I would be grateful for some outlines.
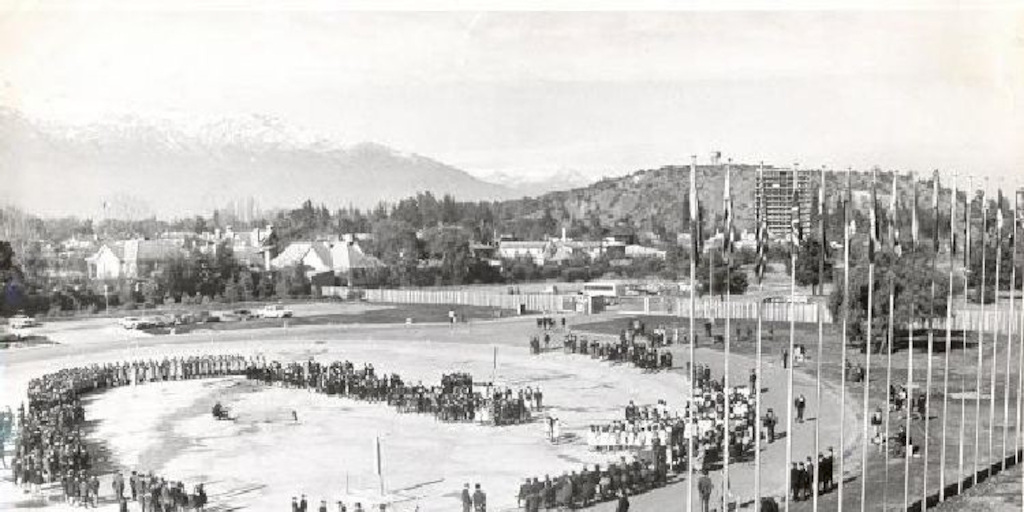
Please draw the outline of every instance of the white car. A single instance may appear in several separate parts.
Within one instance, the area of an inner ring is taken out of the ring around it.
[[[22,329],[37,326],[38,324],[34,318],[26,315],[15,315],[9,319],[8,323],[11,329]]]
[[[137,329],[141,327],[144,322],[142,318],[136,317],[124,317],[119,320],[121,326],[126,329]]]
[[[293,316],[293,312],[281,305],[268,305],[256,312],[256,316],[263,318],[289,318]]]

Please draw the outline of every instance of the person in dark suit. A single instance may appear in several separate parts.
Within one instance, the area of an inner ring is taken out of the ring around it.
[[[790,488],[789,490],[792,501],[799,501],[799,491],[798,493],[801,474],[796,462],[793,462],[790,471]]]
[[[474,512],[486,512],[486,494],[483,492],[479,483],[475,484],[475,490],[473,494],[473,498]]]
[[[630,503],[626,494],[625,490],[620,490],[616,508],[616,512],[628,512],[630,507]]]

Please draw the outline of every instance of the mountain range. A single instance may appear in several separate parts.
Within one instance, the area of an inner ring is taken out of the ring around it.
[[[255,116],[246,118],[187,123],[131,117],[85,125],[63,125],[33,120],[14,109],[0,108],[0,200],[44,216],[73,215],[143,218],[147,216],[174,217],[203,214],[236,199],[253,198],[264,208],[293,207],[307,199],[333,207],[349,206],[370,208],[382,201],[395,201],[427,190],[437,195],[450,194],[461,200],[499,200],[520,197],[525,193],[515,187],[484,181],[454,167],[420,155],[406,153],[375,143],[345,145],[294,129],[274,119]]]

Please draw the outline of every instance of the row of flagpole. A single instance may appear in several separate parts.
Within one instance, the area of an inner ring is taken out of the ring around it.
[[[1014,332],[1019,333],[1016,400],[1014,419],[1017,427],[1012,456],[1019,459],[1024,383],[1024,329],[1015,328],[1016,230],[1019,224],[1019,193],[1015,190],[1014,215],[1009,239],[1011,246],[1010,296],[1006,326],[995,326],[990,335],[992,349],[987,459],[991,462],[995,453],[994,437],[998,347],[1000,328],[1005,328],[1006,370],[1003,391],[1003,425],[1000,466],[1005,467],[1009,431]],[[866,510],[868,492],[868,456],[872,355],[874,348],[874,279],[876,253],[881,251],[881,223],[878,212],[876,172],[872,170],[868,241],[867,326],[864,337],[866,359],[863,389],[863,428],[860,465],[860,510]],[[838,511],[843,510],[846,436],[846,395],[850,310],[850,248],[855,229],[852,195],[852,170],[846,170],[846,195],[842,202],[843,222],[843,291],[841,337],[840,425],[837,482]],[[910,303],[911,319],[918,310],[929,311],[924,384],[924,431],[921,503],[926,506],[930,495],[928,480],[931,424],[931,391],[933,383],[934,326],[938,264],[940,248],[940,185],[937,171],[933,177],[933,230],[929,302],[924,308]],[[954,176],[949,214],[949,259],[944,363],[942,374],[941,438],[938,501],[946,499],[946,476],[950,353],[952,348],[955,262],[957,255],[957,190]],[[696,270],[701,250],[702,217],[697,190],[697,168],[695,155],[690,164],[688,224],[691,236],[690,281],[690,382],[695,383],[695,362]],[[761,503],[761,404],[763,336],[762,310],[758,307],[755,370],[755,399],[754,510],[759,512]],[[890,412],[893,346],[896,336],[897,274],[890,265],[885,366],[886,394],[884,434],[887,441],[890,436]],[[803,239],[800,199],[801,187],[797,165],[792,169],[793,193],[789,238],[791,265],[790,304],[796,300],[796,263]],[[795,316],[790,314],[789,347],[787,351],[786,490],[791,489],[793,435]],[[728,314],[725,320],[724,352],[725,422],[722,498],[723,510],[731,487],[729,472],[730,455],[729,400],[731,341],[731,324]],[[975,385],[975,408],[973,466],[973,484],[978,482],[980,460],[982,379],[985,368],[985,325],[979,325]],[[733,259],[734,219],[730,161],[725,165],[724,218],[726,229],[722,250],[726,267],[725,298],[727,305],[731,302],[731,270]],[[767,257],[768,224],[763,163],[756,169],[760,200],[756,206],[757,244],[756,275],[760,290]],[[817,282],[823,291],[828,244],[826,228],[827,208],[825,200],[826,170],[821,168],[818,196],[820,246]],[[899,219],[898,175],[893,173],[888,240],[896,260],[903,256]],[[986,310],[988,210],[983,189],[980,194],[981,212],[981,277],[978,287],[983,316]],[[964,478],[967,382],[961,374],[957,462],[957,493]],[[971,187],[969,179],[964,210],[964,308],[968,305],[968,289],[971,264]],[[911,490],[911,410],[906,408],[903,506],[906,510],[914,500],[915,492]],[[999,311],[998,301],[1002,255],[1003,204],[1001,191],[997,200],[996,222],[997,226],[994,310]],[[814,373],[816,402],[820,408],[824,330],[819,314],[816,367]],[[908,321],[907,397],[912,397],[914,377],[914,324]],[[687,511],[692,511],[694,477],[695,435],[688,436],[688,477]],[[919,231],[916,176],[910,175],[913,192],[911,228],[912,250],[918,251]],[[886,443],[882,510],[888,509],[889,447]],[[813,471],[812,509],[818,510],[818,471]],[[820,453],[820,413],[814,427],[814,453]],[[696,427],[695,401],[691,397],[688,429]],[[967,362],[967,327],[963,328],[962,350]],[[1024,328],[1024,301],[1021,301],[1020,325]],[[785,499],[785,510],[789,510],[791,499]]]

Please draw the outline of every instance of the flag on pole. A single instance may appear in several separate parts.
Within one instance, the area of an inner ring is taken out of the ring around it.
[[[918,245],[919,239],[918,201],[916,176],[912,171],[911,175],[913,199],[912,200],[911,236],[912,244],[912,249],[916,250]]]
[[[958,198],[956,176],[955,174],[951,186],[952,190],[950,204],[950,221],[949,225],[950,233],[950,247],[951,255],[950,257],[951,265],[958,252],[958,235],[955,228],[956,220],[956,206]]]
[[[970,272],[971,258],[971,228],[970,215],[972,207],[973,182],[968,178],[968,186],[965,190],[965,202],[963,219],[964,221],[964,254],[963,263],[965,270],[965,280],[966,274]],[[966,294],[966,285],[965,287],[965,296]]]
[[[798,180],[798,169],[794,165],[793,174],[793,187],[791,211],[790,222],[791,220],[791,253],[794,257],[798,253],[800,244],[803,238],[803,232],[801,219],[800,198]]]
[[[1003,197],[1002,193],[1001,188],[997,191],[996,214],[996,221],[997,237],[1002,231],[1004,226],[1003,207]]]
[[[723,209],[724,213],[725,229],[723,250],[726,264],[731,264],[733,249],[733,240],[734,236],[733,229],[733,206],[731,192],[731,159],[727,161],[725,176],[725,184],[723,196]]]
[[[856,233],[856,225],[852,210],[853,206],[852,189],[852,170],[848,168],[847,175],[846,192],[845,196],[843,213],[844,217],[844,227],[847,245]]]
[[[899,259],[902,255],[901,238],[899,229],[898,208],[898,175],[894,171],[893,176],[891,197],[888,217],[889,223],[889,241],[893,254]]]
[[[691,237],[691,261],[695,262],[699,262],[699,252],[701,232],[699,209],[699,200],[696,187],[696,157],[692,157],[690,168],[689,199],[689,229]]]
[[[766,263],[767,237],[767,227],[765,207],[766,200],[763,173],[763,162],[759,165],[757,179],[757,185],[760,191],[760,201],[756,209],[757,222],[756,243],[756,259],[755,272],[758,284],[762,283]]]
[[[933,174],[933,208],[934,222],[933,245],[933,253],[937,255],[940,248],[940,217],[939,213],[940,181],[938,170],[935,170]]]
[[[827,224],[828,214],[827,206],[825,201],[826,171],[825,167],[822,167],[821,172],[818,199],[819,225],[820,246],[819,257],[819,286],[823,286],[824,282],[824,273],[825,263],[828,256]]]
[[[880,244],[880,235],[878,217],[878,206],[876,186],[876,172],[872,170],[871,193],[870,221],[868,251],[868,257],[869,263],[875,263],[875,254]]]

